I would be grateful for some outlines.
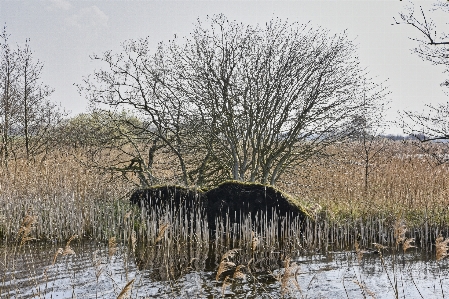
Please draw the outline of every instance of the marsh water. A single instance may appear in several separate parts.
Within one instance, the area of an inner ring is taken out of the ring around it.
[[[154,246],[151,250],[131,252],[129,248],[118,245],[115,252],[110,252],[106,244],[92,241],[72,243],[72,248],[75,254],[55,255],[59,246],[30,243],[19,248],[2,248],[0,276],[0,298],[117,298],[127,283],[133,280],[132,287],[127,295],[131,298],[279,298],[283,296],[291,298],[396,298],[396,291],[399,298],[440,298],[449,297],[449,264],[447,260],[436,262],[434,256],[427,256],[416,250],[405,254],[400,253],[392,255],[390,250],[385,250],[382,255],[369,252],[358,258],[355,252],[347,251],[322,254],[301,254],[291,255],[290,266],[294,271],[290,277],[285,276],[285,256],[280,252],[267,252],[258,255],[254,253],[247,256],[242,252],[235,255],[234,260],[235,264],[245,264],[249,270],[239,279],[228,279],[223,287],[223,279],[216,281],[217,270],[222,251],[215,254],[212,247],[192,250],[180,255],[165,252],[163,247]]]

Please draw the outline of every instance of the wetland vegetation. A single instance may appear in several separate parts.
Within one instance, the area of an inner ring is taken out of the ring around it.
[[[344,32],[335,35],[322,28],[274,19],[261,26],[248,26],[218,15],[199,20],[189,38],[162,43],[153,54],[148,47],[148,38],[123,42],[121,53],[107,52],[91,57],[103,66],[76,86],[92,105],[90,112],[69,118],[48,101],[52,89],[40,83],[41,63],[35,62],[28,43],[17,51],[10,48],[5,26],[1,37],[0,174],[0,294],[1,298],[289,298],[404,298],[445,297],[447,290],[449,235],[448,153],[446,117],[449,110],[441,105],[436,118],[407,113],[401,115],[405,131],[412,137],[394,141],[383,134],[388,124],[383,120],[389,93],[385,87],[371,79],[358,60],[356,47]]]
[[[355,143],[329,148],[331,155],[298,167],[296,176],[285,176],[284,190],[303,205],[310,217],[305,220],[268,221],[243,218],[237,223],[217,219],[216,234],[209,233],[206,212],[200,208],[191,210],[192,215],[184,215],[183,210],[161,206],[148,211],[131,204],[129,200],[134,187],[133,183],[118,175],[87,168],[81,162],[83,154],[79,151],[62,155],[58,150],[37,163],[24,160],[10,161],[10,171],[4,171],[1,176],[2,202],[0,230],[2,238],[2,295],[6,298],[46,297],[58,294],[65,298],[96,296],[103,298],[117,298],[129,281],[128,293],[132,298],[185,297],[249,297],[268,298],[291,297],[295,298],[366,297],[381,298],[385,294],[420,298],[420,294],[444,295],[446,270],[448,201],[445,177],[447,169],[445,165],[436,166],[411,142],[384,140],[388,145],[375,166],[370,179],[370,188],[366,191],[363,166],[347,153]],[[154,173],[161,176],[168,171],[166,163],[156,164]],[[186,216],[199,221],[185,222]],[[156,156],[156,162],[168,159]],[[226,228],[218,223],[229,223]],[[168,183],[175,183],[175,176]]]

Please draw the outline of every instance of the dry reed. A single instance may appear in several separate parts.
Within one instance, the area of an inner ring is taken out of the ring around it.
[[[342,143],[327,149],[328,159],[312,159],[307,163],[293,169],[282,177],[278,185],[283,190],[298,197],[312,210],[318,205],[322,208],[316,214],[319,220],[326,221],[330,231],[334,225],[343,228],[347,227],[354,232],[364,233],[360,241],[364,247],[373,242],[380,243],[388,242],[390,247],[394,238],[389,230],[397,218],[407,224],[412,235],[422,246],[423,250],[430,250],[435,234],[441,233],[448,234],[449,210],[445,209],[449,204],[449,192],[446,179],[449,175],[449,164],[436,165],[430,155],[425,154],[410,142],[384,141],[385,150],[371,163],[368,189],[365,189],[364,163],[355,153],[359,144],[355,143]],[[351,242],[342,239],[339,235],[349,233],[346,231],[334,232],[334,245],[337,240],[344,246],[350,246]],[[395,241],[401,241],[400,237]]]
[[[291,293],[293,290],[291,282],[293,282],[293,284],[296,288],[296,290],[300,291],[302,296],[302,291],[298,282],[297,277],[300,268],[294,261],[292,264],[290,258],[286,258],[284,261],[284,271],[282,275],[280,273],[278,277],[274,277],[280,282],[281,286],[281,295],[284,296],[287,294]]]
[[[72,235],[66,243],[64,249],[59,247],[54,256],[53,262],[53,266],[54,265],[57,259],[58,255],[63,255],[61,256],[70,255],[74,255],[76,254],[74,250],[71,248],[70,244],[74,239],[78,238],[78,235]]]
[[[168,223],[163,223],[165,224],[160,225],[158,232],[158,234],[155,240],[155,243],[157,243],[163,239],[164,237],[165,232],[169,225]]]
[[[217,271],[216,278],[214,278],[218,281],[219,281],[223,274],[233,270],[236,268],[236,264],[232,262],[226,261],[221,261],[219,265],[219,267]]]
[[[118,231],[121,224],[119,214],[125,214],[124,208],[129,209],[129,205],[124,197],[132,187],[117,176],[86,168],[76,161],[83,158],[83,153],[78,153],[76,160],[73,156],[55,152],[48,155],[46,160],[34,162],[23,160],[10,161],[8,168],[0,167],[0,187],[1,191],[0,200],[0,236],[1,242],[7,242],[16,238],[16,232],[20,232],[19,242],[33,238],[43,240],[56,240],[61,242],[74,234],[84,237],[93,237],[100,240],[107,240],[106,236],[112,231]],[[34,214],[31,214],[29,207],[33,208]],[[22,223],[18,223],[18,219],[23,219]],[[25,217],[21,216],[25,213]]]
[[[98,281],[104,269],[103,268],[101,258],[99,255],[99,250],[97,250],[93,252],[92,260],[92,264],[95,270],[95,272],[96,280]]]
[[[135,251],[137,243],[137,239],[135,230],[133,228],[131,236],[131,244],[132,252],[135,253]]]
[[[225,292],[226,288],[232,284],[230,281],[231,280],[230,276],[226,276],[223,282],[222,287],[221,293],[223,297],[225,294]]]
[[[257,236],[255,232],[252,232],[251,249],[253,251],[255,251],[256,250],[258,245],[260,244],[260,240]]]
[[[108,241],[108,253],[109,257],[110,257],[114,256],[117,250],[117,246],[116,237],[110,237]]]
[[[421,250],[431,249],[430,245],[435,242],[437,261],[447,256],[449,239],[439,237],[435,240],[437,232],[448,236],[449,213],[447,209],[449,202],[449,193],[446,180],[449,170],[449,165],[434,166],[410,144],[390,142],[385,152],[373,166],[368,192],[364,187],[360,161],[349,154],[355,148],[351,144],[329,149],[332,159],[311,161],[309,165],[297,167],[283,177],[277,186],[301,199],[313,217],[302,222],[287,215],[275,216],[271,223],[263,214],[254,222],[249,217],[234,225],[219,218],[217,222],[227,224],[217,225],[215,249],[242,247],[245,252],[245,258],[238,256],[243,260],[254,256],[254,264],[261,263],[263,253],[278,251],[286,255],[291,252],[315,252],[319,250],[346,249],[355,247],[359,260],[363,254],[362,249],[373,244],[380,252],[388,247],[397,248],[402,244],[403,251],[409,250],[416,239]],[[0,213],[0,234],[4,243],[15,239],[21,245],[33,239],[62,241],[69,238],[64,248],[58,248],[53,259],[53,265],[59,255],[74,254],[70,244],[75,233],[81,238],[92,237],[109,243],[108,256],[115,255],[118,242],[128,242],[134,253],[140,244],[160,244],[145,248],[145,257],[152,266],[157,265],[150,257],[159,257],[163,254],[167,268],[173,268],[178,258],[186,261],[181,267],[192,268],[193,254],[198,254],[200,248],[209,242],[209,232],[204,221],[204,211],[195,211],[193,226],[186,223],[182,208],[162,208],[149,211],[136,209],[128,204],[126,196],[133,186],[113,174],[83,167],[75,161],[86,159],[83,153],[76,153],[76,160],[67,155],[53,153],[46,161],[34,163],[19,160],[11,162],[8,170],[0,169],[1,206]],[[244,279],[246,271],[250,271],[249,263],[245,266],[239,261],[231,261],[241,249],[233,249],[224,253],[219,260],[216,281],[226,275],[223,287],[233,279]],[[297,290],[301,291],[296,278],[300,267],[286,258],[283,275],[279,278],[283,295],[291,291],[288,287],[294,285]],[[155,175],[167,178],[166,182],[176,181],[177,166],[165,172],[171,165],[160,166],[156,162]],[[97,281],[104,271],[100,257],[94,252],[93,264]],[[204,256],[200,256],[196,262],[200,263]],[[274,267],[274,262],[266,267]],[[370,295],[367,289],[359,285]],[[187,247],[190,254],[185,254]]]
[[[132,279],[127,283],[118,296],[117,299],[123,299],[128,297],[128,293],[131,291],[133,283],[134,283],[135,279]]]
[[[416,246],[410,244],[415,242],[415,238],[408,238],[404,241],[403,246],[403,252],[405,253],[408,249],[412,248],[416,248]]]
[[[246,279],[246,274],[244,273],[244,269],[247,267],[244,265],[238,265],[236,268],[234,273],[232,277],[234,279],[238,279],[242,280]]]
[[[217,272],[216,277],[217,282],[224,274],[225,274],[236,269],[236,265],[235,263],[228,260],[232,258],[241,250],[237,248],[228,251],[222,255]]]
[[[30,213],[30,209],[28,209],[27,213],[23,219],[17,234],[19,236],[20,240],[20,246],[31,240],[35,240],[36,238],[30,236],[31,231],[33,227],[33,226],[36,222],[37,217],[29,214]]]
[[[448,244],[449,242],[449,238],[445,239],[441,236],[440,236],[436,239],[435,243],[436,251],[436,259],[437,261],[441,260],[447,256],[447,252],[449,248]]]
[[[356,255],[357,253],[357,257],[359,264],[362,261],[363,255],[364,254],[360,247],[359,243],[357,242],[359,241],[356,241],[354,247],[355,247]]]
[[[407,229],[405,224],[403,220],[397,220],[394,224],[393,228],[394,230],[394,237],[396,241],[396,247],[398,248],[400,244],[403,244],[406,238],[405,236]]]

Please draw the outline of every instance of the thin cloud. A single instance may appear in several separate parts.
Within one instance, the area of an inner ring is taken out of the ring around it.
[[[47,9],[52,10],[62,10],[66,11],[72,8],[72,6],[70,2],[66,0],[46,0],[47,4],[48,2]]]
[[[96,6],[89,6],[91,7],[86,7],[79,10],[79,12],[67,18],[66,19],[67,24],[76,27],[83,29],[90,28],[95,28],[108,27],[108,21],[109,17],[102,11]]]

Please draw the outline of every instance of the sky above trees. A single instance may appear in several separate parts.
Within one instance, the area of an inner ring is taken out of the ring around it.
[[[229,18],[249,24],[263,24],[273,18],[305,23],[309,21],[315,26],[321,26],[336,33],[347,30],[348,35],[358,47],[361,62],[379,83],[385,82],[391,92],[391,108],[387,116],[388,121],[397,118],[397,111],[406,109],[420,111],[428,104],[447,102],[447,96],[440,85],[447,77],[442,68],[422,60],[410,50],[418,44],[409,38],[418,37],[418,33],[408,26],[392,25],[399,12],[411,5],[410,1],[235,1],[106,1],[27,0],[23,1],[0,1],[0,20],[2,25],[6,24],[12,46],[18,44],[22,46],[26,38],[30,38],[30,45],[36,58],[44,63],[42,81],[55,89],[51,99],[60,104],[74,114],[87,111],[88,101],[79,95],[74,84],[82,82],[82,77],[90,74],[99,66],[88,57],[94,53],[99,54],[109,50],[116,52],[120,50],[120,45],[124,40],[149,37],[151,48],[155,49],[159,42],[186,36],[192,31],[197,18],[204,19],[209,15],[222,13]],[[433,1],[413,1],[417,10],[421,4],[425,10],[431,8]],[[437,11],[431,13],[436,23],[445,24],[446,18]],[[400,130],[392,126],[388,132],[399,134]]]

